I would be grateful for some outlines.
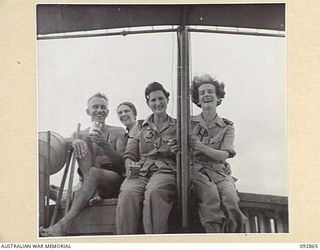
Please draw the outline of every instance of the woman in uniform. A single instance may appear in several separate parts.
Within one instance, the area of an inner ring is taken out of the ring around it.
[[[116,213],[116,228],[118,234],[135,234],[144,232],[148,234],[158,234],[168,232],[168,218],[172,209],[174,201],[176,198],[175,155],[171,152],[167,142],[176,137],[176,120],[169,116],[166,111],[169,99],[169,94],[160,83],[154,82],[149,84],[145,90],[146,103],[153,113],[144,120],[138,122],[134,129],[130,132],[126,150],[124,155],[125,165],[127,176],[120,189]]]
[[[217,109],[225,95],[224,84],[219,82],[207,74],[199,77],[194,77],[192,84],[192,101],[203,110],[199,115],[192,117],[191,121],[192,127],[192,133],[190,145],[194,153],[193,184],[195,187],[195,194],[197,202],[200,221],[207,233],[220,233],[227,232],[232,233],[239,232],[243,232],[246,218],[240,210],[239,205],[239,200],[235,186],[234,179],[231,175],[230,165],[225,161],[229,158],[234,157],[236,153],[233,146],[234,138],[234,127],[233,122],[221,117],[217,114]]]

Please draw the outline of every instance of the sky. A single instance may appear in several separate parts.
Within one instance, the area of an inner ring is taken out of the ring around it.
[[[86,114],[86,100],[97,92],[105,93],[109,99],[110,112],[106,122],[111,125],[122,126],[116,115],[116,106],[123,101],[131,101],[136,105],[138,112],[138,119],[145,119],[151,112],[145,103],[144,90],[148,83],[155,81],[161,82],[171,94],[167,112],[176,118],[177,46],[175,33],[156,33],[119,36],[41,40],[37,40],[38,98],[38,131],[50,130],[60,134],[64,137],[69,137],[76,129],[78,122],[84,128],[90,126],[90,119]],[[205,73],[208,73],[225,83],[226,97],[216,111],[219,115],[233,121],[236,130],[235,145],[237,155],[229,161],[232,167],[233,174],[238,180],[236,184],[239,191],[262,194],[287,195],[287,178],[288,174],[286,144],[286,95],[285,72],[285,38],[242,35],[197,33],[191,33],[191,77]],[[50,179],[53,184],[60,185],[61,172]],[[201,111],[196,105],[191,105],[191,115],[198,115]]]

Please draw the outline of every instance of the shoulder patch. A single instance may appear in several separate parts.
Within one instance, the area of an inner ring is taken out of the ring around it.
[[[233,125],[234,123],[232,121],[225,118],[222,118],[224,122],[228,125]]]

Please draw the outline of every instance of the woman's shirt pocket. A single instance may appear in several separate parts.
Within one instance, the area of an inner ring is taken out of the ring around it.
[[[211,138],[210,138],[208,147],[209,145],[212,148],[216,149],[220,149],[221,144],[223,140],[223,136],[222,135],[219,135],[215,136]]]
[[[159,139],[160,139],[156,131],[151,129],[145,129],[147,130],[140,134],[140,146],[139,144],[141,154],[146,156],[152,154],[156,152],[159,146]]]

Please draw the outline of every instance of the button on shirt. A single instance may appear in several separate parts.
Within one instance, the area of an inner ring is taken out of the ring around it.
[[[153,119],[153,114],[143,121],[137,123],[137,124],[132,130],[129,134],[129,138],[125,154],[124,155],[124,159],[130,159],[137,162],[141,166],[140,171],[140,175],[144,176],[155,171],[168,172],[172,172],[172,170],[175,170],[176,166],[175,154],[171,153],[170,148],[167,144],[170,139],[176,139],[176,120],[173,118],[167,115],[167,119],[162,130],[158,131],[156,124],[154,124]]]
[[[203,144],[211,148],[219,150],[226,150],[229,154],[229,158],[234,157],[236,153],[233,146],[234,138],[234,127],[232,122],[222,118],[217,115],[213,121],[207,126],[202,114],[192,117],[191,121],[192,127],[192,134],[197,136]],[[201,172],[205,171],[212,181],[217,182],[223,180],[230,175],[230,165],[225,161],[217,161],[204,154],[200,153],[195,153],[195,168]]]

